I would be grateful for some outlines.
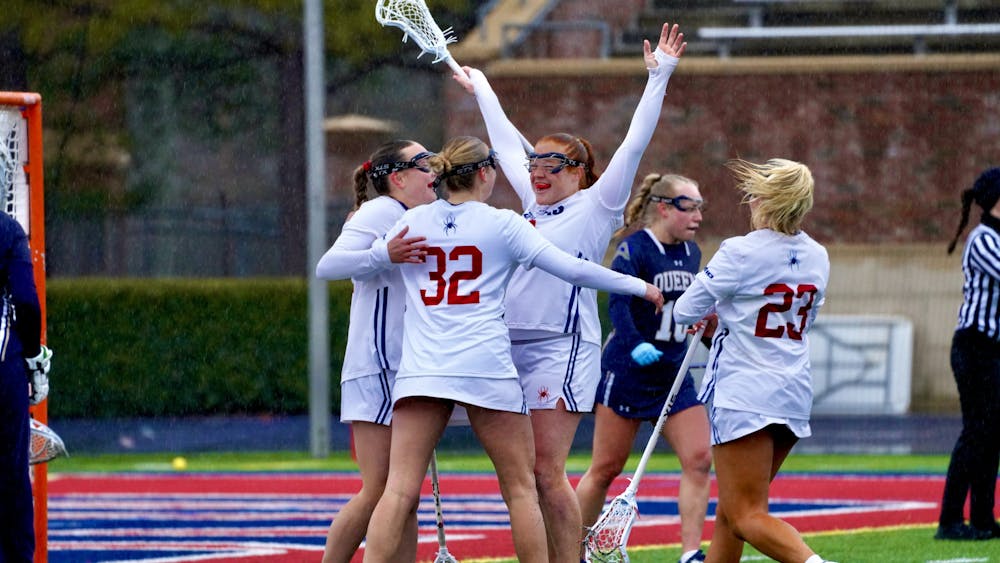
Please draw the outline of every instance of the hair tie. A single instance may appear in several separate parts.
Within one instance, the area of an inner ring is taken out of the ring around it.
[[[362,169],[363,168],[365,172],[370,172],[372,164],[370,160],[366,160],[362,165]]]

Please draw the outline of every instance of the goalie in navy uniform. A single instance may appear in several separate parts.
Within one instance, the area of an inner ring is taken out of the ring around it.
[[[592,464],[576,488],[584,526],[592,526],[598,519],[610,485],[622,471],[643,421],[657,422],[687,348],[687,327],[673,323],[672,304],[691,283],[700,266],[701,251],[693,240],[702,219],[703,200],[696,181],[677,175],[647,175],[625,211],[625,225],[616,235],[620,236],[638,225],[645,227],[621,241],[612,263],[612,269],[644,279],[662,290],[665,304],[661,314],[644,301],[625,295],[612,294],[609,298],[609,313],[614,327],[602,354],[602,377],[597,391]],[[678,500],[681,523],[682,563],[705,560],[699,548],[709,497],[711,459],[708,418],[704,405],[698,401],[692,376],[687,372],[661,433],[678,456],[682,470]]]
[[[0,320],[0,412],[5,413],[0,427],[0,533],[0,561],[7,563],[32,562],[35,545],[32,491],[29,473],[29,451],[30,437],[29,404],[39,404],[48,394],[48,371],[51,353],[41,342],[41,310],[33,275],[32,263],[26,235],[20,225],[6,213],[0,213],[0,276],[3,286]]]

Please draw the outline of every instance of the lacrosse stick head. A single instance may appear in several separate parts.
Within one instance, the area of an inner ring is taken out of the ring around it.
[[[30,419],[30,429],[29,464],[35,464],[44,463],[61,456],[69,456],[62,439],[50,428],[44,424],[34,419]]]
[[[459,563],[457,559],[449,553],[446,547],[441,547],[438,552],[436,557],[433,563]]]
[[[633,524],[638,514],[638,509],[634,495],[623,494],[614,499],[595,524],[588,532],[584,540],[585,560],[589,562],[610,563],[628,563],[629,559],[626,550],[629,535]]]
[[[393,26],[401,29],[404,33],[403,42],[408,37],[412,38],[422,50],[421,54],[429,53],[435,56],[434,63],[451,59],[447,45],[456,41],[451,28],[442,31],[433,18],[424,0],[377,0],[375,11],[376,19],[382,26]]]

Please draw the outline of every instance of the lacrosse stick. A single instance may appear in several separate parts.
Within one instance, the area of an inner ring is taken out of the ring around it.
[[[585,560],[590,562],[611,563],[629,563],[626,548],[630,532],[638,512],[636,493],[647,463],[654,449],[663,425],[679,391],[682,382],[688,370],[696,348],[705,329],[704,324],[695,334],[687,350],[647,444],[633,476],[626,490],[614,499],[584,538]]]
[[[442,61],[446,62],[453,71],[464,75],[464,72],[454,60],[447,49],[447,45],[456,41],[451,27],[442,31],[433,18],[424,0],[378,0],[375,10],[376,21],[383,26],[393,26],[399,28],[404,32],[403,41],[410,37],[422,50],[421,55],[428,52],[436,57],[432,62],[436,63]]]
[[[404,31],[403,42],[410,36],[422,51],[418,58],[425,53],[431,53],[436,57],[432,63],[443,61],[457,74],[465,77],[465,72],[457,63],[448,50],[447,45],[456,41],[451,27],[441,31],[423,0],[378,0],[375,11],[377,22],[383,26],[394,26]],[[533,145],[518,131],[523,148],[530,153],[533,149]]]
[[[445,537],[443,515],[440,498],[439,482],[435,449],[432,453],[430,466],[432,481],[432,489],[434,497],[436,513],[437,533],[439,550],[433,563],[458,563],[458,560],[449,553],[445,541]]]
[[[30,421],[31,432],[29,450],[29,464],[35,464],[44,463],[61,456],[69,456],[62,439],[50,428],[44,424],[32,418]]]

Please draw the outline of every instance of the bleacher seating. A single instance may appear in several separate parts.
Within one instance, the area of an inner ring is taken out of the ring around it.
[[[732,56],[901,54],[1000,52],[1000,0],[651,0],[619,3],[622,11],[613,14],[601,13],[597,2],[580,0],[490,0],[481,9],[479,31],[458,46],[465,58],[626,57],[641,53],[643,39],[656,39],[663,21],[680,23],[685,31],[689,54]]]
[[[884,54],[946,52],[1000,51],[1000,2],[993,0],[739,0],[700,2],[696,10],[679,12],[674,1],[653,0],[632,33],[648,36],[660,20],[673,16],[690,30],[689,48],[693,51],[707,53],[714,52],[723,56],[749,55]],[[623,51],[628,49],[628,41],[622,41]]]

